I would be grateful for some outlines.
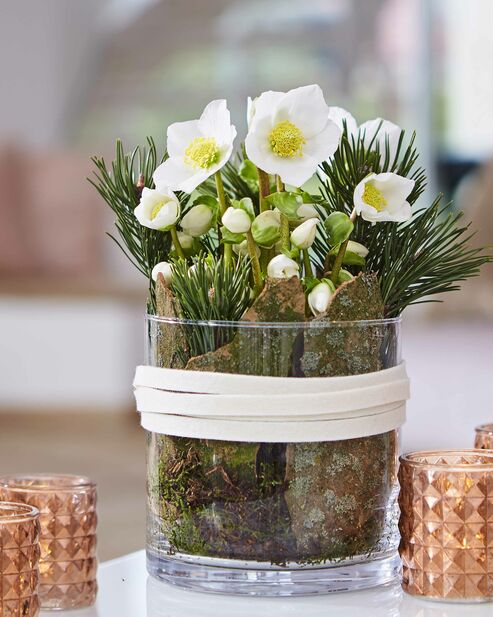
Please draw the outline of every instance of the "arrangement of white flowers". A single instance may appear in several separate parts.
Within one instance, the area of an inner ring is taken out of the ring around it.
[[[208,271],[220,270],[243,273],[241,280],[232,275],[230,285],[248,287],[249,304],[261,293],[267,280],[298,278],[305,289],[307,317],[324,316],[336,291],[361,272],[374,272],[379,278],[387,317],[399,314],[405,307],[430,295],[454,288],[453,281],[476,275],[480,265],[489,259],[478,249],[468,249],[462,240],[466,229],[456,226],[457,218],[444,225],[439,198],[428,208],[417,209],[415,205],[425,186],[425,173],[417,166],[413,135],[409,140],[397,125],[379,118],[359,124],[347,110],[327,104],[319,85],[309,85],[285,92],[267,91],[248,101],[246,141],[234,158],[236,132],[225,99],[209,102],[199,119],[175,123],[167,128],[167,151],[159,163],[154,142],[149,139],[149,148],[125,155],[120,143],[111,173],[102,159],[94,159],[98,169],[96,187],[115,212],[120,239],[115,240],[150,281],[150,308],[155,309],[154,282],[160,278],[172,290],[174,272],[181,260],[196,274],[206,263]],[[209,315],[206,305],[214,302],[217,289],[204,300],[204,319]],[[190,297],[198,293],[190,282]],[[200,278],[209,286],[210,275]]]

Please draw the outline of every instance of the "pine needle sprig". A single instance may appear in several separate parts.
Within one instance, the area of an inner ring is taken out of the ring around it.
[[[115,224],[118,235],[107,234],[117,245],[129,260],[149,281],[149,301],[151,308],[155,308],[154,286],[151,276],[152,267],[167,258],[171,245],[170,234],[144,227],[139,223],[134,214],[134,210],[138,205],[143,187],[155,187],[152,178],[155,169],[167,156],[158,157],[155,143],[152,138],[147,138],[147,145],[137,147],[130,153],[125,153],[122,142],[117,140],[115,158],[108,167],[104,158],[91,157],[96,169],[93,178],[88,179],[115,214]],[[181,202],[184,198],[183,194],[177,194]]]
[[[201,322],[218,321],[239,321],[251,302],[250,287],[251,268],[249,258],[241,257],[231,266],[226,265],[222,257],[214,258],[210,256],[197,256],[191,269],[185,260],[175,260],[171,289],[178,301],[181,311],[180,318]],[[194,324],[187,328],[187,337],[192,355],[198,355],[214,350],[228,342],[234,334],[234,329],[220,325],[215,328],[203,327]]]
[[[459,222],[463,213],[450,212],[451,204],[441,206],[441,197],[438,197],[429,208],[419,210],[408,222],[401,224],[386,223],[377,226],[379,231],[373,234],[367,246],[369,250],[366,268],[378,273],[387,317],[399,316],[408,305],[440,301],[429,296],[460,289],[459,282],[478,275],[482,265],[492,260],[492,256],[483,249],[470,246],[470,241],[474,234],[469,231],[469,225],[461,226]]]

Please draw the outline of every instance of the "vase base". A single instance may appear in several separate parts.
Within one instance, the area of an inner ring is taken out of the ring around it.
[[[147,550],[147,569],[150,575],[165,582],[185,589],[211,593],[253,596],[302,596],[362,590],[392,583],[399,579],[401,572],[401,562],[397,553],[365,562],[332,566],[289,569],[269,569],[233,568],[226,565],[219,567],[187,562],[168,556],[164,556]]]

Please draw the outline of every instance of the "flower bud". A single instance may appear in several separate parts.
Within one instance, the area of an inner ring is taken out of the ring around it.
[[[299,276],[299,267],[298,263],[283,254],[280,254],[273,258],[269,263],[267,269],[267,275],[271,278],[284,279],[288,279],[294,276]]]
[[[312,204],[304,204],[299,207],[297,211],[297,215],[301,222],[304,222],[312,218],[319,218],[319,214],[314,205]]]
[[[247,212],[240,208],[229,207],[222,217],[222,223],[230,232],[238,234],[245,233],[250,230],[251,224],[251,220]]]
[[[347,250],[363,258],[366,258],[369,252],[369,250],[363,245],[357,242],[353,241],[349,240],[351,241],[348,241]]]
[[[173,272],[171,264],[165,261],[164,261],[155,265],[152,270],[151,275],[152,279],[156,282],[159,273],[163,275],[166,285],[169,286],[172,280]]]
[[[281,231],[280,213],[277,211],[268,210],[259,214],[254,220],[252,224],[252,234],[255,241],[258,245],[268,248],[270,248],[279,240]]]
[[[308,304],[312,313],[316,316],[323,314],[327,311],[330,302],[335,290],[333,285],[331,283],[325,280],[319,283],[312,289],[308,295]]]
[[[241,242],[241,243],[233,245],[233,250],[237,255],[244,256],[250,256],[250,254],[248,248],[248,244],[247,240],[245,240]],[[261,253],[259,246],[255,246],[255,250],[257,257],[259,257]]]
[[[316,231],[316,227],[318,222],[318,218],[311,218],[295,228],[291,235],[291,241],[294,246],[301,250],[306,250],[312,245],[315,239]]]
[[[180,224],[185,233],[193,237],[198,237],[208,232],[212,224],[213,214],[211,208],[204,204],[199,204],[192,207],[183,217]]]

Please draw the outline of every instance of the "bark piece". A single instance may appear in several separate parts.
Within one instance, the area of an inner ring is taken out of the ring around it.
[[[216,350],[190,359],[186,367],[187,370],[220,372],[255,375],[286,376],[291,375],[293,362],[293,345],[299,333],[294,329],[264,328],[260,324],[258,328],[238,328],[232,341]],[[291,322],[299,322],[305,320],[305,297],[300,280],[296,276],[289,279],[268,279],[262,292],[245,314],[241,321],[258,323]]]
[[[322,327],[328,321],[343,322],[382,319],[384,308],[377,275],[362,273],[353,279],[341,285],[334,294],[326,314],[311,321],[311,327],[305,332],[304,349],[300,364],[301,370],[306,377],[334,376],[352,375],[376,371],[381,368],[380,357],[380,349],[385,328],[380,324],[371,325],[351,324],[334,324],[329,328]]]
[[[153,326],[156,330],[152,333],[157,337],[157,343],[154,347],[156,350],[157,356],[153,364],[160,367],[181,369],[185,367],[188,356],[188,347],[185,335],[180,326],[172,323],[160,323],[156,322]],[[155,290],[156,296],[156,316],[176,319],[178,318],[177,305],[178,301],[165,282],[163,275],[159,273],[157,278]]]

